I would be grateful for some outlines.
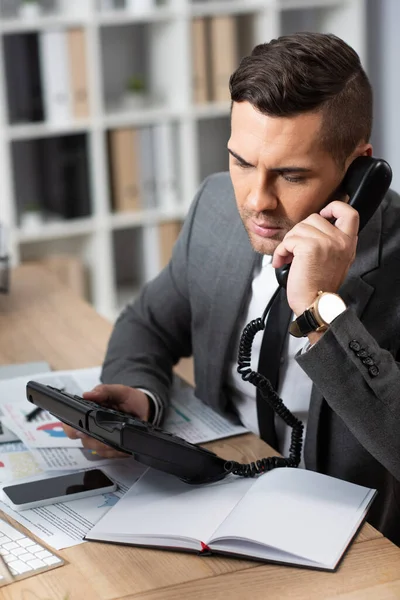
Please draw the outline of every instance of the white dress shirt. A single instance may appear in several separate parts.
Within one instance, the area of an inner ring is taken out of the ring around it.
[[[250,383],[243,380],[237,370],[237,359],[240,336],[243,329],[249,322],[262,316],[267,304],[278,286],[271,256],[264,256],[261,265],[256,266],[247,304],[247,311],[243,314],[243,318],[238,321],[236,341],[230,363],[228,374],[228,384],[230,393],[240,419],[245,427],[259,436],[256,401],[256,388]],[[281,360],[278,393],[286,406],[304,425],[303,442],[305,437],[312,384],[310,379],[293,358],[308,345],[308,339],[298,338],[288,335],[285,343]],[[278,449],[286,458],[289,454],[292,429],[284,423],[280,417],[275,416],[275,426],[278,442]],[[252,349],[252,370],[257,370],[263,332],[259,332],[255,337]],[[301,466],[304,466],[304,442],[303,444]]]

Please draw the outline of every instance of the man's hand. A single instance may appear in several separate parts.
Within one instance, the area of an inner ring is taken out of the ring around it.
[[[289,274],[287,286],[287,293],[289,305],[297,316],[303,313],[315,300],[319,291],[336,293],[342,284],[355,257],[359,222],[359,216],[357,211],[342,201],[333,201],[321,210],[320,214],[313,214],[292,228],[275,250],[272,263],[273,268],[278,268],[288,263],[292,263]],[[331,223],[326,219],[335,219],[335,224]]]
[[[91,391],[83,393],[83,397],[86,399],[116,410],[130,414],[143,420],[148,420],[149,412],[149,400],[145,393],[136,389],[124,385],[114,384],[100,384]],[[69,426],[64,424],[63,427],[66,434],[72,439],[82,439],[82,443],[85,448],[95,451],[100,456],[104,458],[125,457],[128,455],[117,451],[107,445],[100,442],[89,436],[84,434]]]

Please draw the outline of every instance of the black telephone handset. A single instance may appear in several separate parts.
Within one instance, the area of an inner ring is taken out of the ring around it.
[[[363,228],[372,216],[382,201],[389,188],[392,178],[392,172],[388,163],[384,160],[366,156],[360,156],[353,161],[346,173],[344,178],[337,191],[337,197],[341,197],[346,194],[349,196],[349,204],[359,212],[360,217],[359,232]],[[276,270],[276,277],[280,286],[286,288],[290,265],[290,263]]]

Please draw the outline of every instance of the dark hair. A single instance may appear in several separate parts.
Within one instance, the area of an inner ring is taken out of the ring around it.
[[[356,52],[341,39],[331,34],[309,33],[298,33],[271,40],[270,42],[256,46],[250,55],[242,59],[239,66],[229,79],[232,102],[248,101],[262,113],[270,116],[285,117],[295,116],[307,112],[323,112],[323,121],[321,134],[323,148],[328,151],[338,162],[343,163],[361,141],[369,142],[372,124],[372,88]]]

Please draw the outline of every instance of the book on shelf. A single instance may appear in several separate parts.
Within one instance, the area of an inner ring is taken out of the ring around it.
[[[66,199],[64,211],[64,217],[67,219],[72,219],[89,216],[92,212],[91,208],[90,185],[87,139],[86,135],[79,134],[73,135],[60,136],[62,148],[64,176],[64,183],[66,195]]]
[[[68,122],[71,118],[71,101],[68,58],[67,37],[66,31],[62,29],[49,29],[39,33],[39,51],[45,112],[46,120],[53,123],[61,123]]]
[[[208,554],[218,554],[325,570],[335,570],[350,543],[364,520],[375,495],[374,490],[304,469],[276,468],[255,479],[230,476],[216,483],[200,486],[188,485],[172,475],[150,469],[135,483],[117,505],[98,521],[86,536],[89,540],[110,542]]]
[[[89,102],[88,83],[87,64],[86,41],[86,36],[85,31],[81,28],[72,28],[67,31],[67,39],[69,62],[69,72],[72,116],[76,118],[84,118],[89,116]]]
[[[152,126],[143,126],[138,129],[138,136],[139,140],[137,157],[139,178],[140,195],[144,209],[153,209],[157,207],[156,198],[156,185],[154,165],[155,148],[154,147],[154,134]]]
[[[48,215],[64,219],[74,219],[91,215],[91,206],[88,162],[86,136],[78,133],[78,135],[68,135],[42,139],[36,141],[37,145],[38,173],[40,173],[42,206]]]
[[[113,204],[115,211],[136,211],[140,209],[142,204],[140,185],[139,162],[138,157],[140,150],[140,137],[137,129],[127,128],[112,129],[109,133],[109,151]]]
[[[230,101],[229,81],[230,76],[237,67],[238,55],[238,46],[236,22],[236,18],[232,15],[212,16],[209,23],[210,47],[211,87],[211,98],[215,101]]]
[[[7,93],[8,117],[10,124],[42,121],[44,117],[43,99],[39,61],[39,47],[37,34],[32,33],[14,34],[4,36],[3,40],[4,48],[4,62]]]
[[[147,225],[142,228],[142,233],[143,251],[142,255],[143,263],[142,265],[143,269],[142,279],[143,283],[147,283],[156,277],[160,271],[160,244],[158,227],[155,223],[154,225]]]
[[[167,211],[176,208],[178,199],[177,180],[177,146],[175,142],[173,124],[165,122],[156,124],[153,126],[154,136],[154,146],[155,150],[154,165],[157,207]]]
[[[199,104],[207,103],[209,99],[208,70],[208,54],[207,31],[207,25],[206,18],[200,17],[193,19],[191,24],[192,32],[192,79],[193,99],[194,103]]]

